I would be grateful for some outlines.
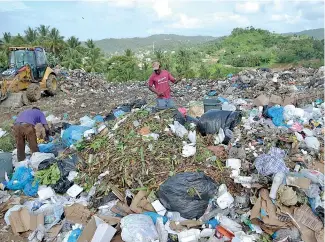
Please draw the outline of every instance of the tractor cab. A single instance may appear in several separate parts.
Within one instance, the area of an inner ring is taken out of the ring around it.
[[[43,77],[46,69],[48,65],[47,62],[45,51],[43,48],[39,47],[31,47],[33,48],[25,47],[13,47],[9,48],[10,52],[9,57],[9,64],[10,70],[14,70],[17,72],[21,71],[21,69],[25,68],[27,64],[30,67],[32,76],[32,82],[39,82]]]
[[[55,95],[57,88],[57,81],[55,72],[48,66],[47,60],[44,48],[40,47],[9,47],[9,69],[3,72],[2,73],[0,81],[0,102],[6,100],[9,94],[23,92],[25,99],[33,102],[40,99],[42,90],[43,92],[49,95]]]

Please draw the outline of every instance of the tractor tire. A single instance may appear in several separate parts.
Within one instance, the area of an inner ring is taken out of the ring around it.
[[[22,99],[23,105],[27,105],[26,106],[30,104],[30,102],[27,96],[27,92],[23,92]]]
[[[35,102],[41,98],[41,90],[39,85],[35,84],[31,84],[27,89],[26,95],[28,100],[31,102]]]
[[[51,74],[50,74],[46,82],[46,86],[47,90],[46,89],[45,93],[50,96],[54,96],[56,94],[57,88],[57,79],[55,75]]]

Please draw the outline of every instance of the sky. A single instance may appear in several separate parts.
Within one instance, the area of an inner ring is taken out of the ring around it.
[[[75,36],[82,40],[92,39],[141,37],[158,34],[203,35],[219,37],[230,34],[233,28],[251,26],[264,29],[278,33],[295,32],[304,30],[324,27],[324,0],[310,0],[306,1],[298,0],[257,0],[253,1],[209,0],[128,0],[86,1],[17,1],[13,0],[9,1],[0,0],[0,37],[2,32],[11,32],[13,36],[19,33],[23,34],[25,29],[29,26],[34,28],[42,24],[58,28],[61,34],[66,37]]]

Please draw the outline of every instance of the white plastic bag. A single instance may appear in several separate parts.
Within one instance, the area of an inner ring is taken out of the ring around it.
[[[123,241],[128,242],[150,242],[158,239],[158,234],[154,224],[152,220],[149,216],[142,214],[131,214],[126,216],[121,219],[121,227],[122,231],[121,236]]]
[[[236,222],[232,220],[225,216],[221,216],[219,219],[220,223],[220,225],[224,227],[234,233],[237,232],[242,231],[242,226]]]
[[[196,152],[196,148],[195,144],[188,144],[185,142],[183,142],[183,145],[182,156],[186,158],[189,157],[194,156]]]
[[[177,121],[174,121],[174,124],[169,125],[171,129],[171,131],[179,137],[182,138],[186,135],[188,134],[188,132],[186,128]]]
[[[33,153],[30,159],[31,166],[32,168],[37,170],[39,165],[42,161],[47,160],[45,159],[55,158],[54,154],[50,153],[46,153],[37,152]]]
[[[236,111],[236,106],[232,104],[230,104],[227,102],[226,102],[222,104],[222,110],[227,111]]]
[[[307,147],[317,150],[319,150],[320,146],[320,143],[316,137],[307,137],[305,138],[305,142],[307,146]]]

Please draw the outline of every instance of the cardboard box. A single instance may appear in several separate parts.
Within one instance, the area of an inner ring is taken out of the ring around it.
[[[99,242],[106,242],[111,241],[115,234],[117,230],[113,227],[104,222],[103,220],[98,217],[94,216],[92,218],[85,227],[77,241],[78,242],[90,242],[94,241]],[[95,238],[97,240],[92,240]]]
[[[21,208],[20,210],[14,211],[11,212],[9,218],[10,224],[13,231],[13,233],[17,234],[21,232],[25,232],[31,230],[35,230],[39,224],[45,225],[44,224],[44,214],[42,213],[37,215],[33,215],[25,208]]]
[[[85,225],[85,223],[86,225],[89,217],[90,217],[91,213],[86,207],[80,204],[74,204],[72,205],[64,208],[64,210],[65,216],[68,221]]]
[[[275,104],[282,105],[283,105],[283,101],[281,97],[276,95],[274,95],[272,94],[270,98],[269,104],[270,103],[272,105],[277,105]]]
[[[254,100],[254,105],[258,106],[262,106],[270,104],[269,103],[269,99],[266,95],[262,94],[260,95],[256,98]]]

